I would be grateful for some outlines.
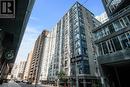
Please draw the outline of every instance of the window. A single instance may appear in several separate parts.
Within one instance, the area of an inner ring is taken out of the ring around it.
[[[114,40],[110,40],[110,43],[114,52],[116,51],[113,41]]]
[[[127,16],[127,17],[130,23],[130,15]]]
[[[126,26],[128,26],[130,24],[128,19],[129,18],[125,17],[123,18]]]
[[[83,52],[83,54],[87,55],[85,54],[87,54],[87,49],[86,48],[82,48]]]
[[[108,36],[110,33],[109,29],[107,28],[109,27],[105,27],[105,31]]]
[[[76,49],[76,54],[74,55],[78,56],[81,55],[81,51],[80,47]]]
[[[112,24],[114,25],[115,31],[117,31],[121,29],[122,27],[119,21],[116,21]]]
[[[79,74],[82,74],[83,73],[83,69],[81,64],[79,67]]]
[[[85,35],[81,33],[81,37],[83,40],[87,40],[86,39]]]
[[[84,26],[84,24],[83,20],[80,20],[80,26]]]
[[[123,28],[125,27],[125,25],[122,19],[119,20]]]
[[[108,27],[110,32],[111,33],[115,32],[114,28],[112,24],[111,23]]]
[[[80,35],[78,34],[76,34],[75,38],[75,42],[76,41],[80,39]]]
[[[82,26],[80,26],[80,29],[81,33],[85,35],[85,28]]]
[[[85,75],[86,74],[90,74],[90,69],[89,64],[85,64],[84,67],[85,67],[84,70]]]
[[[105,2],[107,5],[110,1],[111,0],[105,0]]]
[[[130,47],[130,43],[127,38],[125,34],[121,34],[123,35],[120,35],[121,42],[122,44],[124,49]]]
[[[103,37],[107,35],[103,27],[102,31]]]
[[[98,47],[99,55],[103,55],[101,44],[99,42]]]
[[[65,62],[65,68],[67,65],[67,59]]]
[[[95,38],[99,39],[104,36],[103,35],[103,34],[101,30],[100,30],[96,32],[96,37]]]
[[[109,52],[110,53],[114,52],[113,51],[112,42],[111,44],[110,40],[107,41]]]
[[[118,37],[116,37],[112,39],[115,47],[116,51],[123,49],[122,48],[119,41]]]
[[[130,32],[127,32],[126,34],[128,38],[129,42],[130,40]]]
[[[109,53],[108,52],[108,48],[105,41],[104,43],[103,41],[102,45],[104,53],[105,54]]]
[[[84,47],[88,46],[86,45],[86,41],[82,40],[82,42],[81,42],[83,47]]]

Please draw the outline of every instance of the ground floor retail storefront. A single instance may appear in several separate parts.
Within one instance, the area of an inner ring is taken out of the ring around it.
[[[65,83],[66,81],[66,87],[101,87],[101,83],[99,82],[101,82],[99,78],[93,77],[81,76],[76,77],[75,78],[73,77],[68,78],[70,79],[66,79]]]

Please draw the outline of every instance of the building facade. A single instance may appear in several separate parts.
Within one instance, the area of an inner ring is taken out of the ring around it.
[[[65,81],[69,86],[74,87],[74,86],[79,87],[96,87],[100,86],[100,75],[96,57],[95,55],[96,51],[94,45],[92,34],[93,29],[101,24],[98,20],[95,19],[94,14],[87,9],[78,2],[76,2],[69,10],[59,21],[56,25],[52,30],[53,31],[49,32],[43,31],[43,32],[38,38],[35,43],[35,45],[33,53],[33,57],[31,62],[31,66],[29,72],[29,80],[34,83],[39,83],[37,82],[44,83],[50,83],[55,84],[59,83],[60,84],[63,82],[59,80],[59,73],[63,71],[65,74]]]
[[[29,81],[33,83],[38,83],[38,81],[40,77],[41,67],[40,68],[41,64],[42,60],[41,62],[42,58],[41,60],[42,56],[43,50],[45,43],[45,38],[47,37],[48,33],[48,31],[44,30],[41,35],[40,34],[35,43],[35,44],[33,52],[32,56],[33,55],[30,68],[29,73]]]
[[[14,65],[11,72],[11,76],[13,79],[17,79],[18,75],[18,66],[19,65],[15,64]]]
[[[49,71],[49,69],[53,68],[51,67],[53,64],[52,59],[54,55],[56,38],[56,31],[54,28],[52,31],[48,33],[47,37],[45,39],[45,44],[43,50],[41,61],[43,62],[41,62],[41,66],[40,75],[39,82],[42,83],[46,84],[48,81],[48,74],[50,74],[50,77],[52,72],[53,71]]]
[[[97,57],[100,67],[101,72],[105,83],[104,87],[129,87],[130,85],[128,80],[130,76],[129,74],[130,72],[130,1],[126,0],[102,0],[103,3],[107,13],[109,17],[109,21],[106,22],[93,30],[93,31],[95,38],[95,42],[97,49]]]
[[[14,64],[11,74],[11,77],[15,80],[22,80],[23,78],[25,68],[26,62],[27,61],[20,61],[20,63],[16,64]]]
[[[25,67],[24,71],[23,80],[27,80],[28,82],[29,76],[29,72],[31,64],[33,52],[32,50],[28,55],[27,61]]]
[[[19,67],[18,75],[18,79],[22,80],[24,75],[25,65],[26,65],[26,61],[21,61],[18,66],[19,66],[18,69]]]
[[[51,62],[52,62],[50,66],[49,71],[48,77],[49,81],[53,82],[57,82],[58,80],[58,73],[62,71],[62,69],[65,73],[67,83],[72,86],[81,87],[87,87],[85,86],[91,87],[97,85],[100,76],[96,60],[95,53],[94,45],[93,44],[92,29],[97,26],[100,25],[100,22],[95,19],[93,13],[92,13],[78,2],[77,1],[55,26],[56,32],[56,39],[54,55]],[[60,85],[60,82],[59,83]]]

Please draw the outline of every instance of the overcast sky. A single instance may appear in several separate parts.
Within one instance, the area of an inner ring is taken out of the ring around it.
[[[98,16],[104,12],[104,10],[101,0],[36,0],[36,1],[33,8],[32,13],[29,20],[25,33],[23,37],[22,43],[21,43],[19,51],[17,56],[16,63],[17,63],[23,60],[26,60],[27,58],[28,53],[30,52],[33,47],[34,43],[38,36],[44,29],[49,29],[47,30],[51,31],[51,28],[54,27],[60,18],[62,18],[63,15],[64,17],[64,15],[75,2],[78,1],[82,4],[93,13],[94,13],[95,16]]]

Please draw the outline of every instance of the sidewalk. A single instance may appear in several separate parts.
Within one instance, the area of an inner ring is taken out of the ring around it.
[[[58,86],[48,85],[41,85],[44,87],[56,87]]]

